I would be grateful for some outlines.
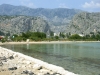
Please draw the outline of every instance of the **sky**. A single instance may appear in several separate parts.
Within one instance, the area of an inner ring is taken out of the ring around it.
[[[90,12],[100,12],[100,0],[0,0],[0,5],[3,4],[9,4],[17,6],[21,6],[19,5],[24,6],[25,6],[33,8],[48,8],[52,9],[57,8],[64,8],[75,9],[79,9]]]

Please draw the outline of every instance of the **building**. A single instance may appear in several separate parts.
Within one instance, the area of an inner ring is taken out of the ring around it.
[[[79,36],[84,37],[84,35],[82,34],[78,34]]]
[[[4,36],[0,36],[0,40],[4,38]]]

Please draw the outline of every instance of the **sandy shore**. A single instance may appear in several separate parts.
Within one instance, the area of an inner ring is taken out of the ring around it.
[[[100,42],[100,41],[40,41],[36,42],[32,41],[34,42],[9,42],[1,43],[0,41],[0,45],[9,44],[48,44],[61,43],[67,43],[80,42],[78,43],[87,42]]]
[[[29,56],[27,56],[23,54],[16,52],[12,52],[14,51],[4,48],[0,47],[0,75],[77,75],[73,73],[65,70],[64,68],[50,64],[47,63],[37,59],[33,58]]]

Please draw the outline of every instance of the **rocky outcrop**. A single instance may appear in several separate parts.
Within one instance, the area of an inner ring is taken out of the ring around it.
[[[29,31],[34,32],[38,32],[36,31],[41,32],[47,33],[46,32],[50,31],[50,28],[47,22],[41,18],[39,17],[35,17],[21,16],[0,16],[0,31],[4,33],[5,35],[20,34],[20,33]]]
[[[75,15],[67,28],[67,31],[65,32],[69,33],[70,32],[72,34],[77,34],[75,33],[80,34],[90,34],[90,32],[100,32],[100,13],[94,13],[82,12],[82,13]]]

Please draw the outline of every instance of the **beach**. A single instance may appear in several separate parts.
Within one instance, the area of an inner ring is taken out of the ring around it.
[[[64,68],[51,64],[45,62],[34,58],[20,53],[16,52],[13,51],[2,47],[0,47],[0,75],[77,75],[73,73],[65,70]],[[17,42],[17,43],[15,42],[8,42],[3,44],[9,44],[7,43],[12,44],[18,44],[21,43],[19,44],[23,43],[22,44],[30,43],[34,43],[32,42]],[[46,43],[48,42],[33,42],[36,43],[36,44],[39,43]]]
[[[5,43],[0,42],[0,45],[11,44],[51,44],[55,43],[53,44],[58,43],[67,43],[80,42],[78,43],[87,42],[100,42],[100,41],[39,41],[35,42],[37,41],[33,41],[31,42],[3,42]]]

